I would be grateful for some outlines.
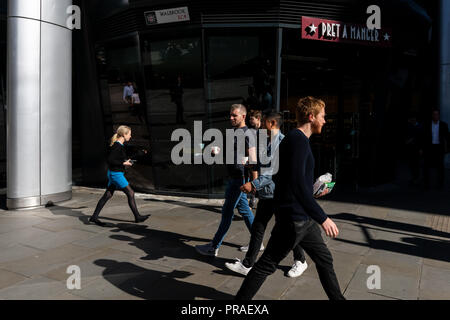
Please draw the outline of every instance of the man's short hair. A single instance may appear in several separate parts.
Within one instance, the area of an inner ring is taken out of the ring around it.
[[[245,115],[247,114],[247,110],[245,106],[241,104],[233,104],[230,111],[238,110],[241,115]]]
[[[298,102],[297,106],[296,107],[296,119],[299,124],[303,124],[308,122],[309,115],[312,114],[313,116],[317,116],[322,110],[325,106],[325,102],[323,100],[315,98],[311,96],[306,96],[308,97],[301,98]]]
[[[261,120],[262,116],[262,112],[258,110],[250,110],[249,113],[249,117],[253,117],[258,119]]]
[[[265,121],[275,121],[276,123],[276,127],[279,128],[282,126],[283,122],[283,118],[281,114],[276,112],[271,112],[267,114],[266,114],[264,118]]]

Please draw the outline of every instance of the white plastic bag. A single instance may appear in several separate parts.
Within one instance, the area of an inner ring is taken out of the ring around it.
[[[318,178],[314,184],[313,187],[313,195],[316,196],[320,195],[326,188],[327,187],[326,183],[328,183],[332,182],[332,174],[330,173],[326,173]]]

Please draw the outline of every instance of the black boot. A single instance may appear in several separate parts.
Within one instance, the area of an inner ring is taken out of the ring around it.
[[[99,226],[103,226],[101,227],[108,225],[105,223],[100,221],[97,217],[93,216],[89,219],[89,222],[92,222]]]
[[[146,215],[143,215],[135,216],[135,223],[138,223],[143,222],[149,218],[150,214]]]

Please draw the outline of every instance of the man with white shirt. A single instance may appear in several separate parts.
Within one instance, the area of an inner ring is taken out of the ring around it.
[[[438,182],[439,188],[443,188],[444,184],[445,173],[444,168],[444,156],[447,151],[448,136],[449,134],[447,123],[440,121],[440,114],[439,110],[432,110],[432,120],[425,127],[422,144],[422,150],[424,157],[424,184],[427,189],[429,186],[429,174],[430,168],[435,167],[438,169]]]
[[[126,103],[131,104],[132,100],[132,97],[134,92],[134,88],[131,82],[127,82],[127,84],[124,88],[123,93],[123,101]]]

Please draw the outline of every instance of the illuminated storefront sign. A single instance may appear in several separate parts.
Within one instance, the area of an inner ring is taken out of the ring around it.
[[[302,16],[302,26],[301,35],[302,39],[306,39],[322,41],[361,44],[374,46],[391,47],[392,45],[392,33],[390,29],[384,28],[370,30],[367,26],[317,18],[306,17]]]

